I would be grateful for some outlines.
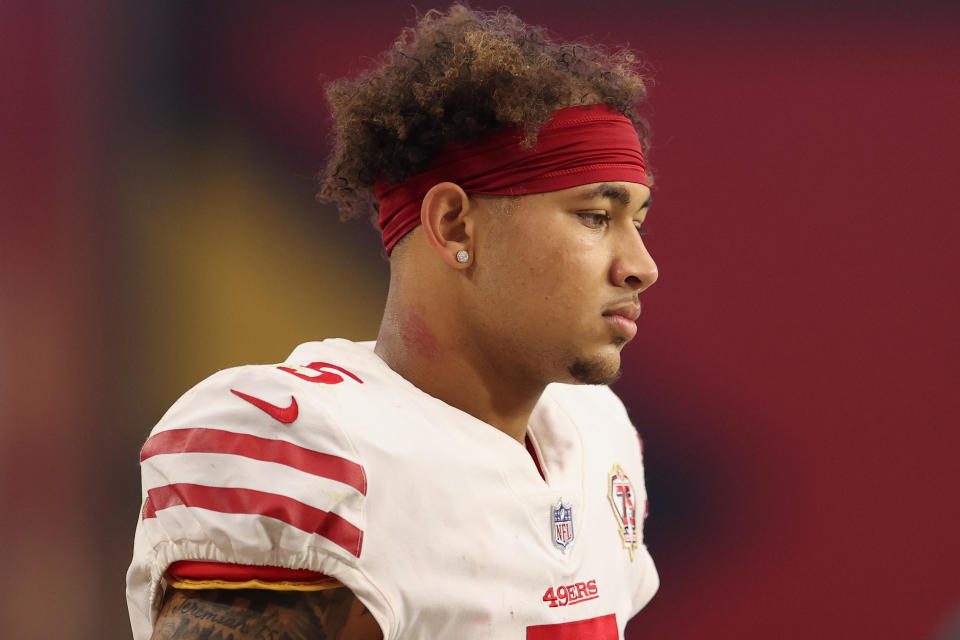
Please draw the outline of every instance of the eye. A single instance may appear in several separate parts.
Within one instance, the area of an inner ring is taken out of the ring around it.
[[[590,211],[588,212],[578,212],[577,214],[584,222],[587,226],[593,229],[600,229],[606,227],[610,221],[610,215],[603,211]]]
[[[649,232],[649,231],[641,226],[641,224],[638,224],[634,227],[638,230],[637,231],[640,236],[646,236]]]

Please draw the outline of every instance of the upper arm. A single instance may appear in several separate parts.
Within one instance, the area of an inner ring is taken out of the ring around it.
[[[225,589],[195,590],[169,589],[154,627],[152,640],[205,640],[215,638],[226,640],[380,640],[383,636],[376,620],[349,589],[343,587],[322,591],[280,591],[249,589],[237,590]]]

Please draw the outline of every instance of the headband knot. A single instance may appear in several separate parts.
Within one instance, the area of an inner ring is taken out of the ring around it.
[[[619,112],[603,104],[560,108],[542,128],[532,148],[522,148],[523,132],[518,126],[504,129],[477,141],[450,144],[432,161],[427,169],[399,184],[375,183],[375,193],[379,203],[379,221],[383,242],[388,254],[399,240],[420,224],[420,208],[424,195],[436,184],[449,181],[458,184],[465,192],[485,195],[510,196],[550,192],[595,182],[620,181],[648,185],[640,140],[632,122]]]

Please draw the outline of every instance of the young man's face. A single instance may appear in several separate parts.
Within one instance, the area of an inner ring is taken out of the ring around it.
[[[613,382],[620,372],[620,350],[636,333],[635,317],[639,312],[639,294],[657,279],[657,269],[638,232],[649,210],[650,190],[645,186],[622,181],[584,185],[560,191],[520,197],[504,206],[505,212],[492,213],[478,231],[474,248],[475,273],[467,302],[479,347],[500,354],[498,360],[548,381],[602,384]]]

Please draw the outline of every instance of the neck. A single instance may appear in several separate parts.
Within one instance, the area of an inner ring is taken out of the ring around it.
[[[397,286],[391,276],[391,288],[378,336],[375,352],[390,367],[424,392],[487,423],[522,443],[525,437],[530,416],[546,385],[524,379],[515,366],[497,359],[496,354],[482,348],[457,317],[455,306],[436,302],[436,297],[412,295],[411,287]]]

